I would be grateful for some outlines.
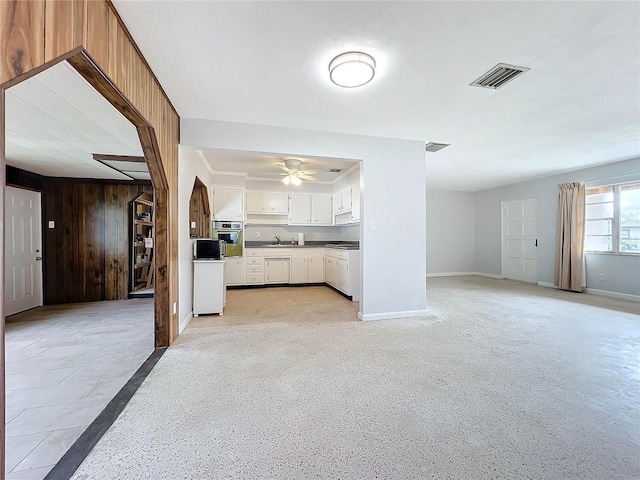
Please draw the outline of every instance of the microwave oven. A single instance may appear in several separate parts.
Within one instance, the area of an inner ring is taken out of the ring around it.
[[[214,259],[218,260],[225,256],[226,252],[226,244],[223,240],[203,239],[197,239],[194,244],[194,259]]]

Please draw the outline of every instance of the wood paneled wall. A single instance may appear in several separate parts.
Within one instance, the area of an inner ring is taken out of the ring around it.
[[[197,177],[196,178],[190,199],[189,214],[189,218],[190,224],[195,223],[195,227],[190,227],[190,237],[208,237],[211,235],[210,214],[210,210],[208,192],[206,185]]]
[[[93,61],[130,103],[119,108],[125,115],[132,108],[149,123],[146,131],[136,124],[143,144],[153,144],[162,160],[160,166],[149,164],[156,193],[156,215],[166,209],[168,218],[166,222],[157,221],[156,242],[159,251],[166,242],[166,265],[160,265],[161,255],[156,256],[159,263],[156,273],[157,285],[162,285],[162,278],[167,278],[167,292],[158,291],[156,297],[156,310],[167,316],[164,324],[156,322],[156,344],[166,346],[176,338],[178,330],[178,320],[171,305],[178,302],[178,215],[177,196],[179,117],[109,0],[38,0],[0,1],[0,87],[7,88],[33,73],[46,67],[48,62],[55,63],[72,51],[86,51]],[[80,73],[86,78],[92,74],[86,69]],[[69,60],[79,71],[82,66]],[[87,78],[95,87],[98,80]],[[157,168],[162,168],[162,175],[158,175]]]
[[[152,191],[151,186],[50,181],[45,184],[44,235],[45,304],[70,303],[127,299],[129,291],[130,252],[130,201],[143,191]],[[52,220],[56,223],[54,229],[47,228],[47,223]]]

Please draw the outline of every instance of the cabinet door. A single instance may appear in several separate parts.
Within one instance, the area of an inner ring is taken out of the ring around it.
[[[337,272],[336,259],[331,257],[325,257],[325,282],[337,288]]]
[[[332,210],[334,214],[337,214],[341,212],[342,208],[342,201],[341,192],[337,192],[332,195]]]
[[[332,199],[330,195],[311,195],[312,209],[312,224],[317,225],[332,225],[332,211],[331,209]]]
[[[278,193],[272,192],[268,194],[268,212],[275,214],[288,214],[288,199],[289,195],[286,193]]]
[[[342,190],[341,191],[341,199],[342,207],[341,212],[343,212],[348,211],[352,209],[352,187],[350,186]]]
[[[308,283],[307,269],[308,259],[303,257],[292,257],[291,260],[291,283]]]
[[[245,197],[246,212],[250,214],[267,214],[267,192],[251,191],[247,191]]]
[[[337,288],[347,294],[349,293],[348,276],[348,262],[345,260],[336,260],[337,279],[337,283],[336,288]]]
[[[324,282],[324,261],[323,257],[311,257],[307,259],[307,283],[320,283]]]
[[[289,276],[290,263],[289,259],[266,259],[265,262],[266,283],[290,283],[290,274]]]
[[[242,220],[244,215],[243,204],[244,194],[242,189],[237,188],[213,187],[214,205],[214,218],[217,220],[238,221]]]
[[[311,224],[311,203],[309,194],[293,194],[289,196],[289,224],[293,224],[297,225],[302,224]]]
[[[360,222],[360,189],[359,182],[355,182],[357,183],[352,184],[351,188],[352,192],[352,213],[351,217],[353,222]]]
[[[225,274],[226,285],[243,285],[245,276],[245,267],[244,258],[240,257],[231,257],[226,259],[228,260],[224,263]]]

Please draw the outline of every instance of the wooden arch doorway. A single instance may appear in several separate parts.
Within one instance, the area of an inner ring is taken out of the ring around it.
[[[153,187],[155,208],[154,254],[155,261],[154,334],[156,347],[167,347],[171,340],[170,335],[171,325],[168,266],[169,256],[168,252],[169,246],[169,186],[162,162],[154,128],[94,63],[84,49],[80,47],[12,80],[0,85],[0,102],[2,106],[2,112],[0,136],[0,168],[4,187],[4,178],[6,165],[5,152],[5,117],[4,113],[5,97],[5,90],[39,73],[56,64],[65,60],[129,121],[136,127],[147,166],[149,170]],[[4,255],[1,266],[4,270]],[[4,193],[1,204],[4,205]],[[4,312],[2,316],[4,323]]]

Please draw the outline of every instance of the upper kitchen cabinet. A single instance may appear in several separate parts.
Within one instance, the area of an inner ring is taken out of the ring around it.
[[[245,196],[246,214],[269,214],[284,215],[288,214],[288,194],[280,192],[247,191]]]
[[[331,195],[311,195],[311,212],[312,210],[311,223],[314,225],[333,225],[332,212],[332,199]]]
[[[307,194],[291,194],[289,197],[289,216],[288,223],[291,225],[307,225],[311,224],[311,196]]]
[[[241,188],[225,187],[212,186],[213,196],[213,216],[215,220],[230,221],[242,221],[244,217],[244,210],[243,206],[244,200],[244,190]]]
[[[279,192],[268,192],[268,213],[273,214],[289,214],[288,194]]]
[[[360,219],[360,192],[359,183],[356,182],[348,186],[333,194],[333,207],[334,221],[335,225],[340,225],[358,223]]]
[[[268,210],[268,196],[267,192],[257,191],[247,191],[245,195],[245,205],[247,214],[266,214]]]
[[[289,225],[313,225],[317,226],[324,225],[332,225],[332,202],[331,195],[313,194],[291,194],[289,197]]]

